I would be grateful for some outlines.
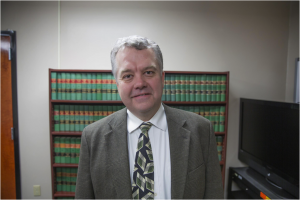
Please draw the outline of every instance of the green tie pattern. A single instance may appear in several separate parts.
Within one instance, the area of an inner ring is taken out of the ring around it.
[[[151,127],[153,125],[149,122],[145,123],[142,123],[140,127],[140,128],[142,132],[139,137],[137,147],[133,177],[132,194],[133,199],[154,199],[154,167],[152,150],[150,140],[148,133],[148,131]]]

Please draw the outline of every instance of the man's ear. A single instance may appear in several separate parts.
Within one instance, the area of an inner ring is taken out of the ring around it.
[[[165,76],[165,72],[163,70],[162,75],[162,84],[164,85]]]

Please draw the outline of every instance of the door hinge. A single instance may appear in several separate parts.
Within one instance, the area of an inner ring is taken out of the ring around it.
[[[15,128],[11,127],[11,139],[14,140],[14,129]]]
[[[10,61],[11,59],[11,48],[9,48],[8,55],[9,53],[8,58]]]

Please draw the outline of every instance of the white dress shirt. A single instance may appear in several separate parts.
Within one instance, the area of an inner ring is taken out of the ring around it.
[[[151,122],[153,124],[148,132],[151,144],[153,156],[154,168],[154,199],[171,199],[171,164],[170,157],[169,136],[167,123],[165,111],[163,106],[161,105],[157,113],[147,122]],[[130,169],[131,185],[133,182],[133,172],[135,159],[138,140],[141,131],[138,127],[144,122],[138,118],[134,115],[127,109],[127,127],[128,135],[127,133],[129,158]]]

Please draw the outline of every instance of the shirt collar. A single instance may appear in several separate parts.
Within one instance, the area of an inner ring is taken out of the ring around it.
[[[159,109],[153,117],[148,121],[146,122],[151,122],[154,126],[163,131],[165,131],[167,127],[166,118],[166,117],[163,105],[161,104],[160,108]],[[131,133],[137,129],[139,128],[139,126],[145,121],[143,121],[137,117],[127,109],[127,118],[128,116],[127,123],[128,123],[127,126],[128,132]]]

